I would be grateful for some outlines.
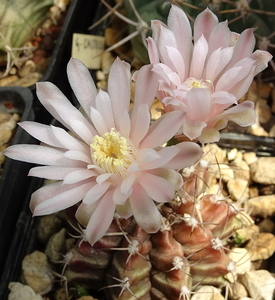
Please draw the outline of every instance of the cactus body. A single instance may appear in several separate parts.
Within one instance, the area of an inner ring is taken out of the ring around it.
[[[227,240],[237,228],[241,228],[241,223],[237,217],[237,211],[226,201],[215,195],[206,194],[195,198],[187,194],[176,197],[176,201],[163,205],[159,208],[163,216],[163,222],[161,230],[155,233],[149,234],[143,231],[132,219],[128,221],[128,225],[122,228],[119,221],[113,221],[109,231],[115,234],[111,236],[105,236],[96,243],[93,247],[86,242],[80,241],[71,252],[73,256],[65,273],[69,282],[76,283],[84,282],[87,287],[95,289],[102,289],[109,300],[132,300],[136,299],[151,300],[179,300],[185,290],[191,292],[193,287],[197,284],[211,284],[219,286],[227,281],[223,278],[230,270],[231,259],[227,255],[229,250],[225,247]],[[123,230],[123,235],[117,235],[118,231]]]

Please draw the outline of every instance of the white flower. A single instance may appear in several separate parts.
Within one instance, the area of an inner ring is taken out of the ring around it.
[[[172,200],[175,190],[182,185],[182,178],[175,170],[189,166],[198,160],[202,152],[201,148],[194,143],[188,142],[169,147],[160,147],[177,133],[184,113],[177,111],[163,116],[150,126],[149,108],[155,96],[157,85],[156,75],[151,72],[151,65],[144,66],[140,71],[136,85],[135,102],[132,111],[128,112],[130,101],[130,83],[131,77],[129,64],[116,59],[110,71],[108,85],[108,93],[97,90],[88,70],[79,60],[71,59],[68,65],[68,79],[83,110],[83,114],[71,104],[56,86],[49,82],[37,83],[37,94],[40,101],[49,112],[68,129],[70,133],[61,128],[32,122],[24,122],[20,124],[26,131],[43,143],[42,145],[16,145],[5,149],[4,154],[15,159],[43,165],[31,169],[29,175],[48,179],[59,180],[59,182],[45,186],[33,193],[30,205],[34,215],[45,215],[79,204],[76,216],[79,221],[86,226],[86,238],[92,244],[102,237],[108,228],[116,211],[122,217],[127,218],[134,214],[137,223],[147,232],[154,232],[160,229],[161,216],[154,202],[166,202]]]
[[[153,38],[148,38],[148,50],[151,63],[154,64],[153,71],[159,75],[158,97],[163,103],[165,112],[180,110],[185,113],[182,122],[181,133],[191,140],[199,139],[203,143],[218,141],[220,137],[219,130],[225,127],[230,119],[241,126],[248,126],[254,123],[256,117],[253,102],[248,101],[238,104],[238,100],[246,93],[254,77],[266,67],[268,62],[272,57],[268,52],[259,50],[253,52],[255,41],[252,28],[245,30],[240,35],[230,31],[226,22],[219,22],[215,14],[207,8],[197,16],[194,25],[194,45],[192,41],[192,30],[188,19],[184,12],[176,6],[172,5],[167,21],[167,25],[158,20],[152,21]]]

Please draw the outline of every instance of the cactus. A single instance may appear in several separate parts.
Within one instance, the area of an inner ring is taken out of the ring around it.
[[[203,160],[192,168],[193,172],[187,176],[185,171],[185,185],[176,194],[172,203],[160,205],[159,209],[163,217],[161,230],[155,233],[149,234],[142,230],[135,222],[133,218],[126,220],[115,217],[106,235],[92,246],[84,240],[85,234],[78,238],[76,245],[65,254],[69,259],[66,263],[64,276],[70,286],[81,286],[90,289],[101,290],[108,300],[132,300],[136,299],[145,300],[170,300],[187,299],[193,292],[193,288],[199,284],[210,284],[218,286],[226,284],[225,275],[232,271],[234,264],[227,255],[230,250],[226,245],[228,240],[237,229],[243,227],[238,215],[238,210],[226,200],[217,195],[205,193],[208,185],[200,185],[199,193],[187,194],[188,185],[196,186],[193,181],[202,181],[203,175],[211,179],[215,175],[205,168],[207,164]],[[71,224],[72,209],[69,208],[65,219]],[[205,169],[202,174],[201,164]],[[71,228],[69,232],[75,229]]]

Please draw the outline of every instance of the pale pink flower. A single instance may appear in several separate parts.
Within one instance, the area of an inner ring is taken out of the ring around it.
[[[168,18],[167,25],[157,20],[152,21],[153,36],[148,39],[148,48],[150,60],[154,65],[153,69],[159,76],[159,87],[158,98],[163,102],[165,112],[179,110],[186,113],[182,123],[181,132],[191,140],[198,139],[203,143],[218,141],[220,137],[219,130],[225,127],[230,119],[241,126],[247,126],[253,124],[255,120],[254,104],[250,101],[246,101],[240,104],[237,102],[247,91],[254,77],[266,67],[268,62],[272,57],[268,52],[259,50],[253,52],[255,44],[255,38],[253,34],[253,29],[248,29],[239,34],[231,32],[226,21],[219,23],[218,18],[208,8],[198,15],[194,24],[194,45],[192,41],[192,32],[190,24],[184,12],[176,6],[172,5]]]
[[[182,178],[176,170],[189,166],[198,160],[202,152],[201,148],[193,142],[183,143],[169,147],[160,147],[171,138],[180,127],[183,112],[177,111],[165,115],[150,126],[150,117],[149,108],[155,96],[157,85],[157,81],[150,65],[142,68],[136,82],[135,104],[131,112],[128,112],[130,101],[130,82],[131,78],[130,65],[117,59],[111,67],[108,84],[108,93],[101,90],[98,92],[89,72],[81,62],[75,59],[71,59],[68,65],[68,78],[75,94],[81,105],[83,112],[74,107],[56,86],[49,82],[42,82],[37,84],[37,96],[46,109],[72,133],[67,132],[62,128],[31,122],[23,122],[19,125],[33,136],[41,141],[42,145],[17,145],[7,148],[4,152],[8,157],[41,165],[31,169],[29,175],[59,181],[45,186],[34,192],[31,198],[30,206],[34,215],[45,215],[65,209],[76,204],[80,204],[76,214],[81,220],[83,211],[89,214],[86,231],[86,237],[91,244],[95,243],[107,230],[113,218],[115,212],[125,219],[133,215],[136,221],[146,232],[154,232],[159,229],[161,216],[154,201],[159,202],[166,202],[172,200],[175,190],[182,185]]]

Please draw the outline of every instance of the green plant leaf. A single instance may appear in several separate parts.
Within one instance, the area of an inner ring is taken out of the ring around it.
[[[7,45],[13,48],[23,47],[24,43],[32,38],[39,25],[46,19],[47,13],[50,7],[54,5],[53,0],[0,0],[0,29],[2,36],[0,39],[0,52],[2,51],[6,52],[5,46]]]

